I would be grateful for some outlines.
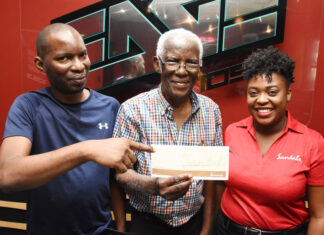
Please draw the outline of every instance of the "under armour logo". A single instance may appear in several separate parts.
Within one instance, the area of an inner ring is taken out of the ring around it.
[[[98,127],[101,131],[103,128],[108,129],[108,123],[105,122],[104,124],[100,122],[99,124],[98,122]]]

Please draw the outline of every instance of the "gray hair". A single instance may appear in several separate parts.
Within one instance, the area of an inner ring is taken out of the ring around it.
[[[200,66],[202,66],[203,46],[201,41],[199,37],[194,33],[190,31],[183,28],[175,28],[177,29],[173,29],[166,32],[161,35],[157,43],[156,56],[161,58],[165,53],[165,42],[168,37],[173,36],[179,36],[183,37],[192,38],[197,43],[199,50],[199,62]]]

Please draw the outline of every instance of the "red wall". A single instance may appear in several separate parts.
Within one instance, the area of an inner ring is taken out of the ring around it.
[[[324,99],[324,28],[323,30],[324,22],[324,2],[320,7],[322,15],[321,14],[321,19],[320,23],[322,27],[321,26],[319,30],[320,32],[320,38],[319,51],[317,65],[317,72],[316,76],[317,78],[315,84],[315,94],[313,98],[314,102],[312,108],[312,118],[309,124],[310,127],[317,130],[322,133],[323,136],[324,134],[324,107],[323,103]],[[305,97],[306,101],[309,97]]]
[[[47,81],[44,75],[34,69],[39,79],[30,79],[26,78],[25,67],[29,66],[34,67],[33,62],[33,58],[36,54],[35,42],[38,32],[44,27],[50,23],[50,20],[92,4],[101,0],[62,0],[58,1],[50,0],[35,0],[31,1],[25,0],[20,0],[6,1],[2,0],[0,8],[0,20],[1,24],[0,49],[2,56],[0,66],[0,82],[1,86],[0,115],[0,135],[2,138],[6,117],[9,109],[16,96],[27,91],[38,89],[43,87],[48,83],[43,81]]]
[[[303,123],[320,132],[324,135],[324,126],[322,122],[324,115],[323,105],[321,104],[324,97],[324,80],[322,79],[324,71],[323,67],[324,57],[324,33],[321,26],[324,24],[323,0],[314,0],[310,1],[304,0],[287,0],[286,19],[284,41],[276,46],[280,50],[285,52],[296,61],[296,68],[294,73],[295,81],[292,85],[292,99],[288,106],[288,108],[295,118]],[[212,98],[220,107],[222,114],[224,127],[233,122],[238,121],[248,115],[248,111],[246,106],[245,91],[246,83],[242,81],[204,92],[202,93]],[[223,75],[217,76],[222,77]]]
[[[324,97],[324,67],[319,65],[324,65],[324,34],[322,27],[324,21],[323,0],[288,0],[287,7],[286,26],[284,42],[276,47],[288,53],[296,62],[296,69],[295,74],[296,82],[293,86],[293,97],[289,109],[299,120],[324,134],[324,127],[322,123],[324,112],[322,101]],[[26,40],[26,35],[36,35],[39,30],[49,23],[52,19],[91,4],[100,0],[88,0],[84,1],[74,0],[47,1],[39,0],[22,0],[18,1],[2,1],[0,11],[1,30],[0,47],[2,54],[0,74],[1,82],[0,128],[1,137],[3,132],[6,116],[11,104],[16,96],[28,90],[41,88],[45,85],[35,81],[26,80],[25,73],[25,66],[32,65],[31,60],[34,52],[35,39]],[[222,111],[225,126],[232,122],[248,115],[244,97],[244,81],[219,88],[203,93],[213,98],[219,104]],[[26,44],[29,51],[25,52]]]
[[[0,51],[2,52],[2,56],[0,64],[0,85],[1,89],[0,96],[0,131],[2,136],[5,120],[9,109],[11,104],[16,96],[21,93],[22,90],[20,78],[21,77],[20,70],[20,28],[20,22],[19,1],[1,1],[0,15],[1,29],[2,30],[0,42]]]
[[[292,100],[290,105],[293,115],[297,116],[304,123],[310,127],[319,131],[324,135],[324,128],[323,121],[324,115],[322,101],[324,97],[323,63],[324,61],[324,34],[323,29],[324,17],[324,2],[321,0],[311,0],[313,1],[302,0],[288,1],[287,8],[285,38],[283,43],[278,48],[286,51],[290,56],[296,60],[296,68],[295,72],[296,82],[292,85],[293,93]]]

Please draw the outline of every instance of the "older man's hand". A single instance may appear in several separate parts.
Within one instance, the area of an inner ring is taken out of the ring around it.
[[[168,200],[175,200],[186,194],[190,186],[193,181],[192,176],[191,174],[183,174],[177,176],[165,178],[159,177],[156,178],[156,185],[157,191],[156,193],[162,197]]]

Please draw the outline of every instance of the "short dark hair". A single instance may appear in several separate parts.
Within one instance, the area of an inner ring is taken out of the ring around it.
[[[73,27],[67,24],[61,23],[53,23],[55,24],[51,24],[43,28],[39,33],[37,37],[36,42],[37,55],[42,58],[48,53],[48,46],[49,48],[48,41],[48,37],[50,34],[54,34],[60,31],[74,31],[78,32]]]
[[[286,53],[280,52],[277,48],[269,47],[265,49],[258,49],[254,52],[246,59],[244,60],[243,65],[243,73],[244,77],[247,82],[252,78],[259,75],[264,75],[271,81],[272,77],[272,73],[277,73],[283,76],[286,80],[288,86],[294,82],[294,78],[293,74],[295,67],[295,61],[290,58]]]

